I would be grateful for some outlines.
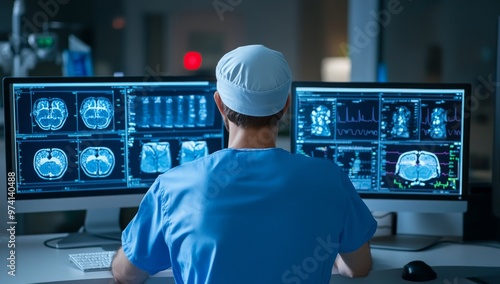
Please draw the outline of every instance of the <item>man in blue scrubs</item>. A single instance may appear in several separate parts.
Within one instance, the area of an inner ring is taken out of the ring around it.
[[[371,268],[371,256],[368,242],[376,230],[376,222],[347,177],[334,162],[291,153],[276,147],[278,123],[290,104],[289,92],[292,79],[289,67],[283,55],[262,45],[251,45],[238,48],[223,56],[216,67],[217,89],[214,98],[229,133],[229,148],[176,167],[160,175],[144,197],[137,214],[124,231],[122,237],[122,245],[113,262],[112,273],[118,282],[143,282],[148,276],[171,267],[177,283],[329,283],[334,262],[341,274],[351,277],[365,276]]]

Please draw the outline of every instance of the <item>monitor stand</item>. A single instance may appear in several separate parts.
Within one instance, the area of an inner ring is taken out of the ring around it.
[[[121,244],[121,231],[119,222],[120,218],[120,208],[108,208],[104,209],[88,209],[86,212],[85,222],[81,232],[72,233],[58,241],[55,245],[55,247],[61,249],[85,247],[104,246],[111,248],[115,247],[118,248]]]
[[[442,237],[436,236],[412,235],[399,234],[395,235],[389,235],[379,236],[373,237],[370,241],[370,248],[384,249],[406,251],[418,251],[423,250],[436,244],[442,239]]]
[[[443,213],[437,213],[407,212],[397,212],[397,221],[391,220],[392,235],[377,235],[370,240],[371,247],[376,248],[407,251],[416,251],[423,250],[443,241],[461,242],[463,231],[463,212]],[[426,209],[425,204],[422,208]]]

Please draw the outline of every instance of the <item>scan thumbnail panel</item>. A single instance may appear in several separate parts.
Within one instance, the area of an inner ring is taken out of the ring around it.
[[[116,183],[125,185],[124,168],[124,142],[117,140],[102,140],[97,144],[92,140],[85,141],[83,140],[52,140],[50,141],[33,141],[19,142],[18,146],[20,154],[18,158],[20,171],[20,187],[25,186],[33,187],[33,185],[38,185],[43,190],[48,190],[57,184],[59,186],[66,185],[68,189],[75,189],[84,187],[94,183]],[[30,181],[30,185],[23,181]]]
[[[28,93],[23,93],[18,96],[16,109],[18,118],[17,125],[17,131],[21,134],[48,133],[56,131],[59,132],[74,132],[76,127],[76,110],[74,106],[76,105],[76,97],[70,92],[38,92],[31,95]]]
[[[305,99],[300,101],[298,121],[298,134],[301,138],[318,140],[319,139],[329,140],[333,139],[342,140],[363,140],[370,141],[379,139],[379,104],[378,100],[372,99],[359,99],[355,98],[345,99],[336,99],[331,98],[319,100],[309,100]]]
[[[17,101],[17,129],[19,134],[55,134],[74,133],[77,131],[89,131],[98,130],[102,131],[111,130],[118,130],[113,122],[115,117],[124,109],[119,104],[119,99],[115,98],[114,94],[110,92],[79,92],[79,93],[68,91],[34,91],[19,94]],[[122,130],[125,125],[121,126]]]
[[[381,140],[403,141],[412,140],[419,140],[419,121],[420,117],[419,102],[418,100],[409,100],[387,99],[382,101],[381,116],[380,129],[381,127]]]
[[[114,93],[106,92],[82,92],[78,94],[78,129],[81,131],[91,131],[95,130],[100,131],[107,131],[124,129],[125,125],[124,121],[126,119],[123,105],[120,99],[116,99]]]
[[[437,100],[422,100],[421,105],[421,128],[420,132],[421,140],[431,140],[460,141],[461,137],[461,106],[457,101]]]
[[[124,171],[125,167],[125,151],[124,142],[121,140],[102,140],[97,143],[93,140],[87,140],[81,139],[78,155],[80,171],[80,180],[85,181],[120,180],[125,180],[125,175]]]
[[[377,146],[373,144],[360,142],[355,144],[339,144],[305,143],[298,146],[297,152],[312,157],[329,159],[335,162],[348,176],[357,190],[364,191],[374,190],[378,184],[377,176],[378,168],[378,154]]]
[[[297,118],[297,136],[303,139],[328,140],[334,139],[335,133],[334,123],[335,117],[335,108],[336,100],[327,98],[323,99],[310,100],[304,99],[299,101]]]
[[[217,128],[220,126],[215,119],[215,104],[212,98],[213,94],[195,93],[182,92],[174,95],[169,91],[161,92],[157,91],[153,93],[150,92],[145,95],[141,92],[133,92],[129,97],[129,125],[132,127],[137,127],[138,131],[142,129],[175,129],[198,128]]]
[[[179,165],[201,158],[222,148],[221,139],[216,137],[210,138],[204,138],[197,136],[187,137],[178,138],[174,137],[139,139],[134,139],[132,144],[128,146],[129,168],[129,180],[132,186],[135,185],[151,184],[158,175],[165,172],[170,169]]]
[[[381,150],[381,188],[396,191],[455,191],[460,189],[458,188],[460,175],[457,171],[460,167],[460,154],[461,150],[459,145],[451,143],[447,144],[425,145],[416,144],[412,145],[390,144],[382,145]]]

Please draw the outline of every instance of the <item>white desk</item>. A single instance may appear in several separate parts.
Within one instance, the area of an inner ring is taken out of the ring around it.
[[[331,283],[412,283],[400,279],[403,265],[413,260],[422,260],[434,267],[438,275],[438,279],[427,283],[454,284],[455,277],[482,276],[500,274],[500,249],[485,246],[450,244],[444,243],[423,251],[411,252],[372,249],[373,261],[373,270],[367,278],[347,279],[337,274],[333,275]],[[68,261],[68,253],[97,251],[101,248],[92,248],[63,250],[51,249],[44,246],[43,241],[60,235],[48,235],[16,236],[16,277],[8,276],[7,258],[9,255],[6,235],[1,235],[0,240],[1,263],[0,268],[0,283],[40,283],[47,282],[70,283],[112,283],[110,271],[83,273]],[[166,270],[148,279],[147,283],[174,283],[171,271]],[[253,269],[249,268],[249,274]]]

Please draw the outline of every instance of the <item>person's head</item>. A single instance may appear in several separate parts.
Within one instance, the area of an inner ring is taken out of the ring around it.
[[[277,125],[289,105],[289,94],[292,78],[290,69],[282,53],[268,48],[262,45],[249,45],[240,47],[229,52],[222,57],[216,66],[217,92],[223,104],[222,110],[227,120],[242,128],[252,128],[273,127]]]

